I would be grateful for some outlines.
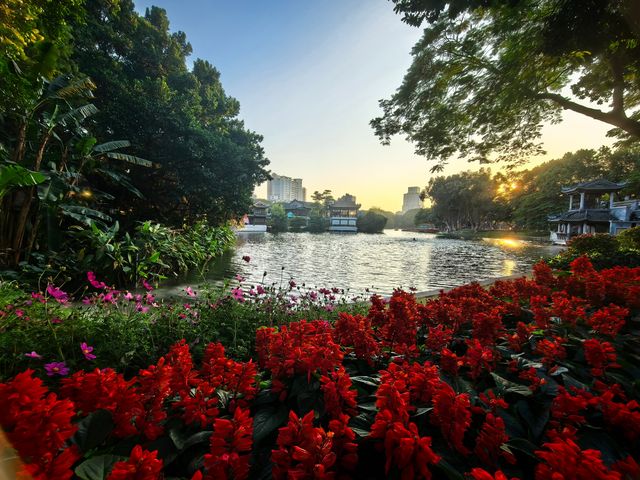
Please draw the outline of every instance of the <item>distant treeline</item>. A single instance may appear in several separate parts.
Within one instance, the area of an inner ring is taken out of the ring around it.
[[[467,171],[448,176],[439,176],[431,178],[423,193],[430,202],[430,207],[420,210],[415,217],[415,224],[432,224],[444,230],[514,228],[521,230],[543,231],[548,228],[547,215],[567,210],[568,199],[561,195],[561,188],[580,182],[603,178],[613,181],[628,181],[628,186],[619,194],[623,196],[636,196],[640,194],[640,146],[619,146],[614,149],[603,147],[599,150],[583,149],[526,170],[492,173],[490,169],[481,169],[477,172]]]

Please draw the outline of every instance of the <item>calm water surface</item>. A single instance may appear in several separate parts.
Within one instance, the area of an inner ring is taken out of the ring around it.
[[[390,294],[396,287],[415,288],[419,291],[458,286],[473,281],[479,281],[501,276],[529,273],[532,265],[542,257],[556,255],[558,247],[505,239],[487,239],[479,241],[468,241],[436,238],[435,235],[387,230],[382,234],[313,234],[305,233],[265,234],[239,234],[236,249],[222,256],[205,274],[193,274],[171,290],[178,290],[187,284],[193,285],[204,281],[220,283],[237,275],[244,277],[244,284],[253,285],[263,282],[267,284],[285,284],[291,279],[308,287],[335,287],[349,290],[354,294],[364,293],[365,289],[382,294]],[[251,257],[249,264],[242,260],[243,255]]]

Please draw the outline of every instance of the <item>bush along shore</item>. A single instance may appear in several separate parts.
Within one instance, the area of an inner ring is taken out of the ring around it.
[[[54,286],[26,301],[17,297],[2,309],[3,373],[8,374],[0,385],[0,424],[24,463],[15,466],[39,479],[245,479],[439,478],[460,479],[616,479],[640,479],[640,412],[638,388],[640,376],[640,268],[621,267],[596,271],[586,256],[571,261],[570,271],[558,272],[541,263],[535,266],[532,278],[497,282],[487,290],[474,283],[458,288],[420,305],[409,292],[396,291],[388,301],[374,296],[365,312],[339,310],[326,292],[304,291],[300,308],[289,305],[295,286],[283,293],[234,291],[213,301],[202,292],[186,291],[194,301],[183,305],[155,305],[152,292],[138,297],[112,290],[90,274],[89,280],[96,293],[86,298],[87,307],[69,306],[66,294]],[[265,315],[279,300],[288,315]],[[131,368],[146,360],[150,362],[137,370]]]

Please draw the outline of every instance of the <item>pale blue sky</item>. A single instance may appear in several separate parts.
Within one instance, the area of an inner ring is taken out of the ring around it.
[[[147,6],[156,5],[167,10],[172,30],[184,30],[193,47],[193,59],[200,57],[208,60],[219,69],[225,90],[240,101],[242,117],[248,127],[264,136],[264,147],[274,173],[301,178],[309,194],[315,190],[331,189],[337,195],[353,193],[364,207],[379,206],[393,211],[401,209],[402,196],[408,186],[424,186],[428,181],[430,164],[423,158],[413,155],[413,147],[401,138],[396,138],[389,147],[381,146],[369,125],[369,120],[379,114],[378,100],[390,96],[399,85],[411,60],[410,50],[420,36],[420,31],[402,23],[388,0],[138,0],[135,5],[142,14]],[[571,113],[564,124],[546,127],[544,140],[549,159],[580,148],[596,148],[606,142],[604,135],[607,129],[595,121]],[[444,173],[449,173],[478,166],[454,160]],[[266,196],[266,186],[256,189],[259,196]]]

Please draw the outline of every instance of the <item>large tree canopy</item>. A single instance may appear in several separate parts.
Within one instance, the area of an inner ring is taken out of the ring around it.
[[[450,157],[458,156],[480,162],[505,161],[514,165],[541,151],[540,136],[543,122],[559,122],[565,108],[613,126],[612,135],[637,140],[640,136],[640,31],[634,11],[634,2],[627,0],[492,0],[393,0],[406,22],[416,26],[428,21],[422,38],[413,49],[413,61],[399,89],[390,99],[381,100],[383,115],[370,122],[383,143],[388,143],[394,134],[404,134],[416,147],[416,152],[436,162],[434,170],[441,169]]]

